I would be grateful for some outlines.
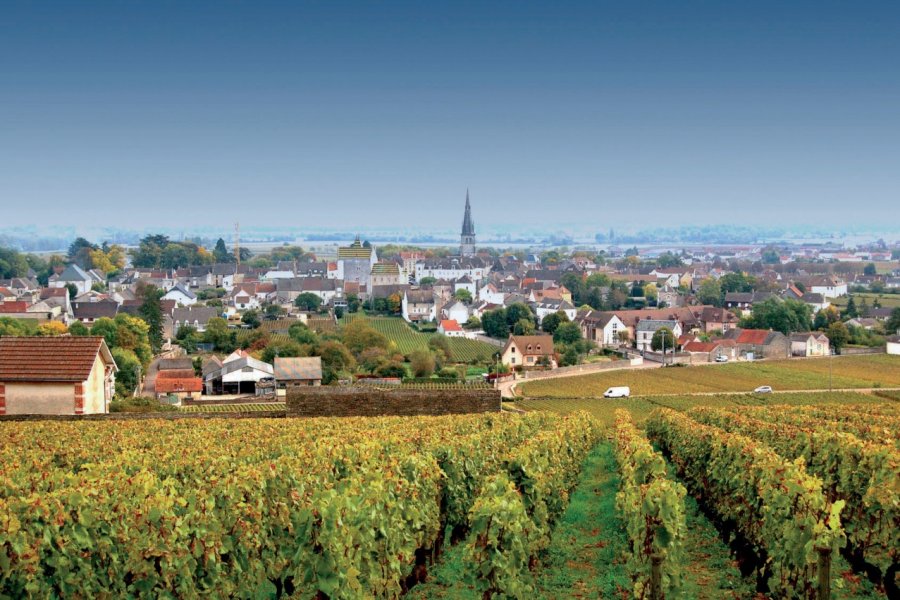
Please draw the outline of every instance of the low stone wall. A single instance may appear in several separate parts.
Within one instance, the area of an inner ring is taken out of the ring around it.
[[[359,416],[413,416],[497,412],[501,410],[501,395],[499,390],[489,389],[462,390],[458,389],[437,390],[403,389],[381,390],[356,386],[324,386],[320,387],[296,388],[288,391],[286,402],[288,417]]]
[[[193,419],[233,419],[256,418],[286,418],[285,410],[272,410],[270,411],[223,412],[195,413],[164,412],[144,413],[119,413],[80,415],[0,415],[0,422],[11,421],[17,422],[32,421],[112,421],[161,419],[170,420]]]
[[[564,375],[581,374],[588,374],[602,371],[626,368],[639,365],[643,363],[643,359],[639,357],[633,359],[591,363],[576,365],[549,370],[537,370],[525,371],[522,375],[522,380],[533,380],[559,377]]]

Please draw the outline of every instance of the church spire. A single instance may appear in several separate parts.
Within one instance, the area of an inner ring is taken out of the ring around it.
[[[469,195],[469,191],[467,188],[465,209],[461,235],[464,236],[474,236],[475,234],[474,223],[471,214],[471,208]]]

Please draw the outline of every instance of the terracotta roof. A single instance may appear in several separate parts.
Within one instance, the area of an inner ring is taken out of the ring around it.
[[[734,339],[735,342],[739,344],[746,344],[761,345],[765,344],[768,337],[771,332],[769,330],[755,329],[743,329]]]
[[[0,297],[8,297],[15,296],[15,295],[12,291],[5,287],[0,287]]]
[[[47,381],[80,382],[88,378],[98,352],[103,353],[108,363],[115,364],[102,337],[96,336],[79,337],[67,336],[57,337],[0,337],[0,381]]]
[[[14,301],[10,302],[0,302],[0,314],[10,314],[25,313],[29,305],[28,302],[22,301]]]
[[[46,299],[52,297],[64,297],[68,295],[68,289],[64,287],[60,288],[42,288],[40,294],[40,299]]]
[[[158,379],[188,379],[195,376],[195,372],[193,368],[189,369],[180,369],[174,369],[160,370],[158,373]]]
[[[160,393],[183,392],[201,392],[203,388],[203,383],[201,378],[194,377],[188,378],[175,378],[157,379],[155,386],[156,392]]]
[[[683,350],[687,352],[702,353],[707,353],[712,352],[717,348],[721,346],[733,346],[736,344],[731,340],[718,340],[709,342],[691,341],[684,345]]]
[[[440,326],[443,331],[462,331],[460,324],[456,320],[450,319],[452,320],[442,320]]]

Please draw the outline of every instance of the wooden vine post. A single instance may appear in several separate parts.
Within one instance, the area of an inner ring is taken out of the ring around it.
[[[817,548],[818,554],[818,575],[817,600],[831,600],[830,583],[831,585],[831,568],[832,548]]]
[[[650,600],[662,600],[662,588],[661,581],[663,556],[659,554],[652,554],[651,559],[650,598]]]

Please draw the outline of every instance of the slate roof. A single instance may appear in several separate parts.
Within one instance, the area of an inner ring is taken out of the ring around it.
[[[45,382],[82,382],[88,378],[98,353],[102,354],[108,363],[115,364],[103,338],[99,336],[15,337],[0,337],[0,381]]]
[[[68,282],[75,282],[94,281],[94,279],[86,272],[76,264],[71,264],[66,267],[66,269],[58,276],[57,281]]]
[[[204,325],[211,319],[220,316],[219,310],[215,307],[189,307],[185,308],[175,308],[172,313],[173,321],[185,322],[192,323],[196,321]]]
[[[108,318],[114,318],[118,312],[119,306],[117,302],[113,301],[99,301],[95,302],[72,302],[73,316],[79,320],[89,319],[94,320],[105,317]]]
[[[164,358],[159,360],[158,367],[160,373],[169,370],[185,370],[189,369],[193,371],[193,363],[191,358],[187,357],[179,357],[175,358]]]
[[[276,357],[274,363],[274,372],[276,380],[280,381],[303,380],[321,380],[322,376],[321,357]]]

